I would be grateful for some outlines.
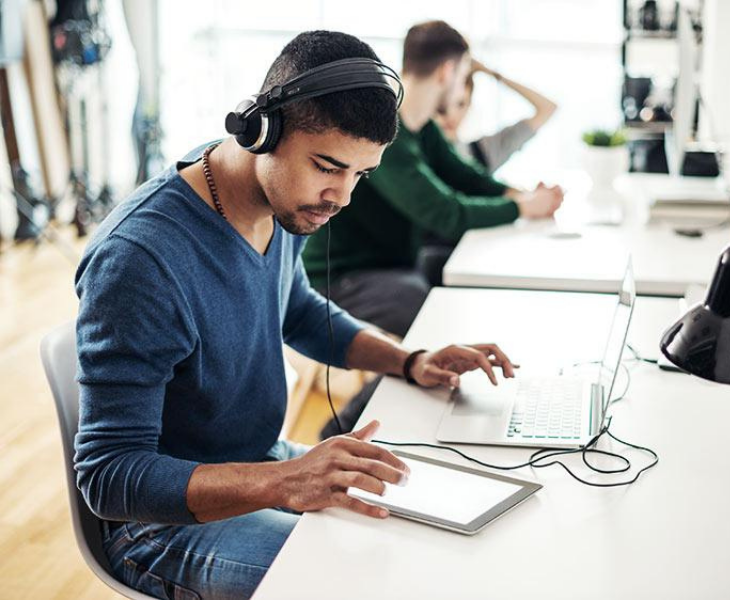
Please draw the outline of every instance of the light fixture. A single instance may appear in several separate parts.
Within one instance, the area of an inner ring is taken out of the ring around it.
[[[668,359],[682,370],[711,381],[730,384],[730,246],[727,246],[720,256],[716,270],[704,301],[693,306],[674,324],[663,334],[660,346],[662,352]]]

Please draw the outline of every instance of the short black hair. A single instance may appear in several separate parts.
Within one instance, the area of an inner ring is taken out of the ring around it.
[[[403,58],[403,73],[423,77],[429,76],[443,63],[453,59],[460,59],[469,49],[469,45],[465,38],[456,30],[443,21],[435,20],[415,25],[408,30],[404,43]]]
[[[391,143],[397,132],[396,101],[394,95],[384,89],[364,88],[333,93],[288,104],[282,108],[283,136],[298,130],[319,133],[333,128],[355,138],[363,138],[381,145]],[[269,69],[262,87],[262,93],[276,85],[280,85],[312,68],[346,58],[368,58],[381,61],[370,46],[353,36],[344,33],[320,30],[301,33],[286,45]]]

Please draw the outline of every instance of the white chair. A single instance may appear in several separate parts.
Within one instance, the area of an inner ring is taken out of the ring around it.
[[[102,546],[101,520],[91,512],[77,487],[73,462],[74,452],[74,438],[78,428],[78,385],[75,380],[77,360],[76,351],[75,324],[70,322],[55,329],[44,337],[41,343],[41,356],[46,375],[53,394],[60,426],[69,499],[73,527],[78,547],[85,561],[95,575],[116,592],[134,600],[140,600],[152,598],[123,584],[114,577],[112,570]]]

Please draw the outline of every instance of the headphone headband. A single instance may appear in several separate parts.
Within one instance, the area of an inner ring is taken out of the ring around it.
[[[366,88],[375,88],[389,91],[395,98],[397,108],[401,104],[403,97],[403,89],[400,79],[393,69],[381,62],[367,58],[348,58],[324,64],[309,70],[280,85],[276,86],[241,103],[235,112],[229,113],[226,119],[226,128],[228,132],[234,134],[239,143],[245,148],[256,153],[268,152],[273,149],[281,132],[280,114],[276,111],[291,103],[337,92]],[[248,134],[250,121],[258,120],[255,137]],[[269,119],[278,121],[273,127],[269,127]],[[392,81],[397,87],[397,91],[393,88]]]
[[[324,64],[303,73],[280,86],[274,86],[269,90],[254,96],[257,105],[248,108],[241,116],[247,116],[257,109],[263,112],[271,112],[293,102],[341,91],[364,88],[379,88],[391,92],[395,97],[398,108],[402,101],[403,89],[399,78],[393,69],[384,64],[374,60],[365,58],[345,59]],[[398,87],[397,93],[388,80],[395,82]]]

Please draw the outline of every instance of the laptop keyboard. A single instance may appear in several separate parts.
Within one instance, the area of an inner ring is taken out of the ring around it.
[[[519,387],[507,434],[508,438],[549,439],[579,439],[581,432],[584,382],[579,379],[574,379],[550,377],[550,378],[524,380]]]

